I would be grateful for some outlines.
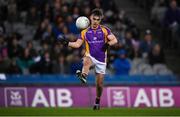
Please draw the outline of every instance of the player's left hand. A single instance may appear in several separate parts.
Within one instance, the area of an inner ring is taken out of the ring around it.
[[[63,35],[59,35],[57,38],[57,41],[64,45],[64,46],[68,46],[69,42],[68,39],[66,39]]]
[[[109,45],[108,43],[105,43],[102,48],[102,49],[104,52],[108,49]]]

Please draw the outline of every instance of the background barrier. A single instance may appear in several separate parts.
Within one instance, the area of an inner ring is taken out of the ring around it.
[[[88,107],[92,106],[94,101],[95,95],[95,85],[94,87],[95,81],[94,76],[88,76],[88,85],[82,85],[78,79],[74,76],[50,75],[10,75],[0,74],[0,107]],[[180,107],[180,101],[178,97],[180,97],[180,93],[179,92],[180,88],[180,84],[177,77],[173,75],[167,76],[142,76],[144,75],[136,76],[110,76],[106,75],[104,83],[105,84],[102,99],[101,105],[104,107]]]
[[[54,84],[61,85],[80,85],[80,84],[79,80],[74,76],[76,75],[67,75],[69,76],[63,75],[3,75],[3,79],[0,78],[0,84],[5,85],[27,85],[31,84],[38,85],[36,84],[51,85],[56,85]],[[149,76],[141,75],[131,76],[127,75],[123,76],[110,76],[106,75],[104,80],[104,84],[107,85],[158,85],[173,86],[180,85],[180,82],[179,82],[177,77],[173,75],[160,75],[162,76],[156,75]],[[87,80],[88,81],[88,85],[94,85],[95,83],[95,76],[91,75],[93,76],[89,76]]]
[[[0,105],[2,107],[90,107],[93,103],[93,101],[95,97],[95,87],[89,87],[83,86],[85,87],[75,86],[48,86],[50,87],[44,86],[30,86],[28,87],[1,87],[0,90],[0,98],[1,96]],[[154,87],[150,86],[144,87],[135,87],[137,86],[130,87],[126,87],[116,86],[112,87],[108,86],[104,88],[101,104],[104,107],[180,107],[180,102],[179,98],[180,96],[180,92],[179,94],[180,87]]]

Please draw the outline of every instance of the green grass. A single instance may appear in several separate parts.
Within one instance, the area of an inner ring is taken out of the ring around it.
[[[95,111],[94,111],[90,108],[0,108],[0,116],[10,116],[14,115],[15,116],[180,116],[180,108],[102,108],[101,110]]]

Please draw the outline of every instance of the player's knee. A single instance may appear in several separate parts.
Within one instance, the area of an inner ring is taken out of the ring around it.
[[[90,59],[84,59],[83,64],[85,66],[90,66],[91,64],[91,63]]]

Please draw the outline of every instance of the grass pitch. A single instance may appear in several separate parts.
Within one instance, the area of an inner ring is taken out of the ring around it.
[[[94,111],[92,108],[0,108],[0,116],[180,116],[180,108],[101,108],[101,110]]]

